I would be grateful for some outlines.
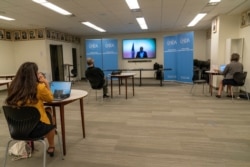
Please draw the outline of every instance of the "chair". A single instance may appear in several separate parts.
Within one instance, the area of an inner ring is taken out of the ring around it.
[[[77,80],[77,70],[74,66],[72,70],[71,69],[71,74],[73,75],[70,76],[72,83],[75,83]]]
[[[231,91],[232,101],[234,98],[234,87],[238,87],[240,89],[242,87],[244,87],[247,99],[249,100],[249,98],[247,90],[245,85],[245,81],[247,76],[247,72],[236,72],[235,74],[234,72],[233,79],[235,80],[235,84],[229,86],[231,86]]]
[[[207,80],[205,79],[203,79],[202,74],[202,70],[198,69],[195,69],[194,72],[193,79],[192,77],[193,83],[193,84],[191,88],[190,93],[193,94],[193,88],[195,91],[196,85],[202,84],[203,86],[203,95],[204,93],[204,87],[207,83]]]
[[[3,109],[4,113],[9,129],[9,131],[11,138],[8,142],[6,147],[5,156],[3,164],[3,167],[5,167],[8,153],[9,147],[12,141],[24,141],[31,142],[38,141],[42,143],[44,148],[43,149],[43,167],[46,167],[46,143],[44,140],[44,136],[41,136],[37,138],[30,138],[29,135],[38,123],[40,120],[40,114],[37,108],[28,106],[19,107],[7,106],[3,106]],[[62,160],[64,158],[63,157],[60,138],[58,132],[57,134],[58,138],[58,142],[60,149],[61,155]]]
[[[103,102],[103,96],[102,98],[103,91],[103,87],[98,87],[100,88],[93,87],[90,81],[90,80],[87,79],[87,82],[89,82],[90,88],[88,92],[89,92],[88,95],[89,93],[87,101],[88,104],[89,100],[92,90],[96,91],[95,92],[96,102],[98,98],[98,91],[101,91],[100,95],[101,93],[101,97],[99,98],[101,98],[101,102]]]

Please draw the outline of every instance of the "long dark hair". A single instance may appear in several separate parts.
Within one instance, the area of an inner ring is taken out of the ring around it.
[[[17,106],[22,106],[26,104],[28,102],[33,104],[37,103],[38,100],[36,96],[37,92],[37,88],[38,80],[37,76],[38,68],[37,64],[33,62],[24,62],[19,68],[17,72],[15,77],[11,83],[8,92],[8,96],[6,99],[6,104],[11,105]]]

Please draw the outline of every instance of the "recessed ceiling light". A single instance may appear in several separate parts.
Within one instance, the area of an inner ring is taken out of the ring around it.
[[[0,19],[7,20],[7,21],[11,21],[15,20],[15,19],[4,16],[0,15]]]
[[[73,14],[69,12],[51,3],[45,0],[32,0],[32,1],[41,5],[54,11],[63,15],[71,15]]]
[[[148,29],[145,19],[143,17],[140,17],[136,18],[136,19],[142,30],[143,29]]]
[[[105,32],[107,31],[89,22],[82,22],[82,24],[83,24],[98,31],[101,32]]]
[[[195,18],[188,24],[188,27],[191,27],[196,25],[201,19],[207,15],[206,13],[201,13],[197,14]]]
[[[137,0],[126,0],[126,2],[128,6],[131,10],[134,9],[139,9],[140,8],[138,3]]]
[[[210,0],[208,4],[212,6],[214,6],[221,2],[221,0]]]

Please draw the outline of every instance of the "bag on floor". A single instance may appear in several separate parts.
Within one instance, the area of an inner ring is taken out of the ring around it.
[[[12,155],[13,156],[12,160],[17,160],[31,157],[32,148],[31,147],[27,142],[23,141],[18,141],[18,142],[12,145],[9,149],[9,155]]]

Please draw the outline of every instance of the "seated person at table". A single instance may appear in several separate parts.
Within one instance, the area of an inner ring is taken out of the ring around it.
[[[224,79],[220,82],[218,92],[216,96],[217,98],[221,98],[221,94],[223,89],[225,85],[227,85],[227,89],[228,93],[227,97],[232,97],[231,92],[231,85],[232,85],[236,84],[233,78],[234,73],[237,72],[243,72],[243,65],[239,62],[239,58],[240,58],[239,54],[235,53],[234,52],[231,56],[231,62],[228,64],[226,66],[224,70],[224,71],[215,70],[221,73],[224,77]]]
[[[85,75],[87,79],[88,79],[90,83],[92,88],[94,89],[98,89],[103,88],[103,98],[108,98],[109,96],[107,95],[108,91],[108,87],[107,80],[105,78],[103,71],[99,68],[94,66],[94,60],[90,58],[87,58],[87,63],[88,67],[86,71],[85,70]]]
[[[148,56],[147,57],[147,52],[143,50],[143,47],[140,47],[140,51],[137,52],[136,58],[147,58]]]
[[[52,158],[54,155],[55,147],[54,143],[55,127],[51,113],[49,108],[44,109],[44,102],[52,102],[53,98],[53,95],[50,89],[48,81],[42,73],[38,72],[38,67],[36,63],[30,62],[24,62],[19,68],[15,77],[11,83],[9,88],[8,95],[5,101],[7,105],[16,106],[32,106],[37,108],[41,116],[38,124],[30,134],[30,138],[35,138],[43,136],[47,138],[49,145],[48,150],[47,148],[47,152]]]

